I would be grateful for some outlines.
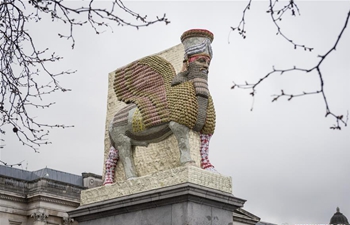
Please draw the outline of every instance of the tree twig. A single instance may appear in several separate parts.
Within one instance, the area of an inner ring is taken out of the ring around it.
[[[296,94],[286,94],[282,89],[280,94],[273,95],[274,97],[272,100],[272,102],[278,101],[277,100],[282,97],[287,97],[289,101],[296,97],[300,97],[308,95],[321,94],[323,98],[326,110],[325,116],[331,116],[336,119],[336,124],[332,125],[329,129],[341,130],[341,125],[347,126],[349,117],[349,112],[347,112],[346,118],[342,115],[338,115],[332,112],[329,105],[324,88],[324,83],[323,74],[321,68],[322,64],[325,60],[332,52],[336,50],[337,46],[343,35],[343,34],[347,27],[349,21],[350,15],[350,9],[346,17],[345,22],[335,42],[331,48],[323,55],[317,56],[320,58],[317,64],[308,69],[295,67],[287,69],[276,69],[273,67],[272,71],[271,71],[254,83],[245,82],[245,84],[236,84],[235,81],[232,87],[233,90],[235,88],[248,89],[252,90],[250,94],[253,96],[256,94],[256,88],[264,81],[268,78],[273,75],[278,74],[282,75],[292,71],[298,71],[308,73],[315,72],[318,76],[320,84],[319,89],[314,91],[308,92],[304,92]],[[292,44],[296,45],[295,43]]]
[[[66,38],[72,41],[72,49],[75,45],[74,32],[74,27],[88,24],[94,29],[97,35],[103,31],[102,28],[111,26],[108,23],[112,23],[122,26],[128,26],[137,28],[149,26],[156,23],[162,23],[166,24],[170,23],[165,14],[161,17],[157,17],[149,20],[146,15],[142,16],[128,8],[119,0],[114,0],[111,4],[109,9],[104,9],[95,7],[95,1],[91,0],[87,3],[82,0],[81,7],[69,7],[67,1],[59,0],[29,0],[27,3],[22,0],[4,0],[0,2],[0,64],[1,68],[0,73],[0,133],[5,135],[5,127],[10,127],[22,144],[31,148],[38,153],[38,147],[43,144],[48,144],[49,129],[54,128],[65,128],[73,126],[61,124],[51,124],[41,123],[32,115],[33,109],[46,109],[56,103],[51,101],[46,104],[45,97],[55,92],[66,92],[71,90],[63,87],[59,83],[58,76],[71,74],[75,72],[70,70],[55,72],[48,68],[49,64],[56,63],[63,58],[48,49],[41,50],[36,48],[35,41],[26,27],[30,22],[39,23],[49,16],[52,21],[58,21],[68,25],[68,34],[57,34],[62,38]],[[120,12],[115,12],[118,8],[135,20],[135,22],[125,20],[121,16]]]

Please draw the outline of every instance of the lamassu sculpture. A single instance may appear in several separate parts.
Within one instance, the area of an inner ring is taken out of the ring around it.
[[[208,89],[208,75],[210,62],[213,56],[211,45],[213,34],[207,30],[193,29],[183,33],[181,39],[185,52],[182,71],[177,74],[170,62],[158,56],[149,56],[134,62],[116,71],[114,81],[114,90],[118,100],[128,103],[125,107],[116,113],[109,127],[109,134],[111,145],[106,163],[105,184],[110,184],[114,182],[114,170],[119,159],[123,165],[126,178],[129,179],[137,176],[131,150],[136,146],[146,146],[150,143],[159,142],[174,134],[177,140],[179,148],[181,165],[190,165],[194,162],[191,158],[188,136],[190,129],[199,133],[201,142],[200,146],[201,164],[202,169],[216,172],[213,166],[208,159],[209,141],[215,129],[215,112],[213,102]]]

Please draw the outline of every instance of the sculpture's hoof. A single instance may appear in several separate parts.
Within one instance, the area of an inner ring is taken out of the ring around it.
[[[112,185],[114,182],[114,180],[109,176],[105,178],[103,184],[103,186]]]
[[[127,178],[127,180],[134,180],[138,177],[135,176],[133,177]]]
[[[189,161],[181,164],[183,166],[196,166],[196,165],[195,161],[191,160],[193,161]]]
[[[212,172],[218,174],[220,174],[213,166],[211,167],[205,168],[204,170]]]

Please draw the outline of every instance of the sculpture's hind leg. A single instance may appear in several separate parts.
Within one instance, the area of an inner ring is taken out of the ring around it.
[[[187,126],[171,121],[169,124],[169,126],[176,138],[178,143],[178,145],[180,152],[180,161],[181,165],[192,164],[194,164],[194,162],[191,157],[190,151],[189,136],[189,129]]]
[[[109,152],[105,165],[105,175],[103,185],[106,185],[114,183],[114,180],[116,165],[119,158],[119,154],[118,150],[111,146]]]
[[[116,113],[113,119],[110,124],[109,129],[109,134],[110,140],[112,144],[119,152],[119,158],[123,165],[126,178],[128,179],[133,177],[137,177],[137,175],[134,163],[132,152],[132,148],[131,139],[127,136],[125,134],[128,129],[130,129],[132,118],[132,116],[136,106],[135,104],[131,104],[124,107],[123,109]]]
[[[120,161],[123,163],[125,175],[127,179],[134,178],[132,177],[137,177],[137,175],[135,167],[133,158],[132,151],[131,139],[128,137],[124,135],[120,134],[121,135],[118,135],[115,141],[115,146],[119,151]]]

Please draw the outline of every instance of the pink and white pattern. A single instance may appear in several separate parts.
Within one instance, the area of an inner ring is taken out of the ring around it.
[[[217,172],[214,167],[210,162],[208,157],[209,155],[209,142],[212,135],[204,134],[200,134],[200,140],[201,144],[200,148],[201,162],[201,168],[205,170],[214,171],[212,172]]]
[[[108,157],[106,161],[105,170],[105,177],[103,185],[106,185],[114,183],[114,180],[116,165],[119,158],[119,151],[112,146],[111,146]]]

